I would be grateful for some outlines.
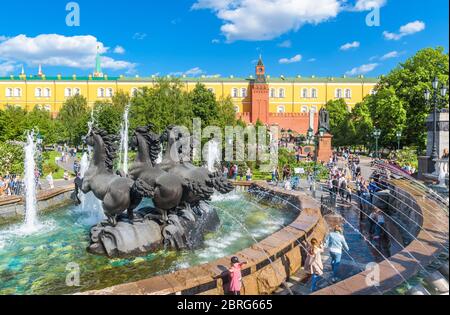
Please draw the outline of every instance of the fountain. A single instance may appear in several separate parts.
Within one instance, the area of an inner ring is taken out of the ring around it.
[[[219,144],[214,138],[207,143],[207,165],[206,165],[209,172],[214,173],[217,169],[216,170],[216,166],[220,161],[220,151]]]
[[[119,166],[126,176],[128,173],[128,163],[129,141],[129,110],[130,106],[129,104],[124,108],[123,121],[121,126],[120,135],[120,159]]]
[[[235,188],[219,172],[210,172],[206,169],[196,167],[189,162],[190,153],[183,152],[183,147],[178,146],[186,141],[176,127],[168,128],[161,137],[152,132],[152,126],[136,128],[131,145],[138,150],[136,160],[128,172],[126,161],[123,175],[116,175],[113,171],[113,167],[116,149],[115,145],[116,137],[94,127],[85,138],[86,145],[94,147],[93,158],[83,180],[81,190],[85,193],[93,193],[101,202],[108,222],[102,222],[91,229],[91,244],[88,249],[90,253],[112,257],[134,256],[156,251],[163,247],[178,249],[195,248],[203,243],[203,234],[216,228],[219,222],[216,212],[210,210],[207,202],[216,191],[223,194],[229,193]],[[166,143],[165,155],[161,164],[155,164],[161,150],[161,142]],[[146,199],[152,199],[152,205],[137,212],[133,211]],[[122,135],[123,143],[128,143],[125,131]],[[127,144],[121,148],[128,148]]]
[[[25,171],[25,175],[24,179],[25,183],[25,220],[23,228],[23,232],[28,234],[36,231],[39,229],[39,225],[37,215],[37,209],[36,186],[35,173],[36,167],[35,158],[36,148],[36,144],[34,140],[34,132],[28,132],[27,137],[27,143],[25,147],[25,159],[24,163]]]

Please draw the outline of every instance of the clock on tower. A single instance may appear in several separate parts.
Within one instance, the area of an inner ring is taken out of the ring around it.
[[[257,83],[266,83],[265,71],[265,67],[262,60],[262,57],[260,56],[258,63],[256,67],[256,73]]]

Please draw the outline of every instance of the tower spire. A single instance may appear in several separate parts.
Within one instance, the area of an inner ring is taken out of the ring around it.
[[[101,62],[101,58],[100,49],[99,45],[97,45],[97,50],[96,57],[95,68],[93,76],[96,77],[102,77],[104,76],[102,72]]]
[[[42,66],[43,65],[39,64],[38,71],[38,76],[41,77],[44,75],[42,70]]]

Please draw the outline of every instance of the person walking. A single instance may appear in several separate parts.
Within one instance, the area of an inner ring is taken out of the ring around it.
[[[315,292],[317,289],[317,283],[320,279],[323,274],[323,266],[321,254],[322,254],[324,250],[323,246],[319,243],[317,239],[313,238],[310,243],[310,245],[307,251],[307,257],[305,261],[304,269],[311,277],[311,292]]]
[[[246,177],[246,181],[251,181],[252,179],[252,172],[250,168],[247,168]]]
[[[334,229],[334,231],[328,234],[325,243],[325,247],[329,249],[331,258],[331,262],[333,275],[332,279],[333,283],[338,281],[338,276],[339,268],[342,256],[342,250],[344,249],[349,252],[349,248],[346,241],[341,227],[338,224]]]
[[[47,175],[46,179],[49,185],[50,189],[54,189],[54,182],[52,174],[52,172],[51,172]]]

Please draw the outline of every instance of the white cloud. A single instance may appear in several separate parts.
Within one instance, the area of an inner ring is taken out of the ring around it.
[[[279,60],[279,63],[282,64],[288,64],[300,62],[302,60],[302,56],[299,54],[291,58],[283,58]]]
[[[168,74],[171,76],[184,76],[182,75],[189,76],[197,76],[205,73],[202,69],[198,67],[195,67],[183,72],[182,71],[176,72],[172,72]]]
[[[383,32],[384,38],[388,40],[399,40],[405,36],[411,35],[422,31],[426,28],[426,24],[424,22],[420,21],[416,20],[418,21],[411,22],[405,25],[401,26],[399,32],[397,33],[392,33],[387,31]]]
[[[113,51],[114,53],[119,54],[125,54],[125,49],[121,46],[119,45],[115,47]]]
[[[263,40],[270,40],[291,31],[296,31],[306,24],[318,24],[328,20],[337,16],[339,12],[343,10],[343,4],[347,1],[341,0],[236,0],[198,0],[192,7],[192,9],[211,9],[223,23],[221,30],[228,42],[240,40],[256,41]]]
[[[277,45],[278,47],[285,48],[291,48],[292,46],[292,42],[290,40],[286,40],[282,42]]]
[[[365,64],[358,67],[356,67],[351,70],[346,72],[346,75],[353,76],[358,75],[365,74],[374,70],[380,64],[376,63],[371,63],[373,64]]]
[[[353,48],[359,48],[360,46],[360,42],[356,41],[355,41],[351,43],[347,43],[341,46],[340,49],[341,50],[345,51]]]
[[[15,62],[7,61],[2,63],[0,60],[0,76],[6,76],[10,74],[13,74],[19,67],[20,66],[14,63]]]
[[[314,58],[310,58],[309,60],[308,58],[308,62],[314,62],[318,59]]]
[[[134,34],[133,37],[134,40],[142,40],[146,38],[147,36],[147,34],[146,33],[142,33],[138,32]]]
[[[42,34],[35,37],[28,37],[25,35],[20,35],[8,39],[0,43],[0,58],[8,63],[20,64],[24,63],[30,66],[36,66],[41,63],[44,66],[58,66],[82,69],[92,69],[95,64],[95,59],[98,46],[101,53],[105,53],[110,50],[102,43],[98,41],[96,37],[90,35],[82,36],[74,36],[70,37],[56,34]],[[133,71],[137,64],[126,61],[116,60],[112,58],[104,56],[102,59],[102,66],[104,69]]]
[[[0,36],[0,42],[3,41],[7,40],[8,38],[8,37],[1,35]]]
[[[219,44],[220,42],[220,40],[218,39],[214,39],[210,42],[213,44]]]
[[[399,57],[400,53],[397,51],[394,51],[390,52],[382,56],[382,57],[379,59],[383,61],[386,60]]]
[[[380,8],[384,6],[387,2],[387,0],[357,0],[357,1],[352,9],[355,11],[369,11],[374,9],[375,8]]]

